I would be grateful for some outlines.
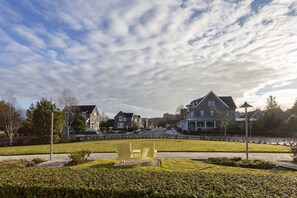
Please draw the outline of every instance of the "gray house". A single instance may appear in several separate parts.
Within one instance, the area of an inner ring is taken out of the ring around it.
[[[214,92],[210,91],[208,94],[203,97],[193,100],[187,107],[187,112],[184,116],[182,121],[177,125],[184,130],[195,132],[204,131],[210,131],[220,127],[223,122],[235,122],[235,112],[236,106],[231,96],[217,96]]]
[[[100,129],[100,117],[99,112],[96,106],[97,105],[80,105],[76,106],[71,106],[71,108],[77,108],[82,116],[85,117],[86,121],[87,129],[85,130],[90,131],[99,131]]]
[[[133,113],[127,113],[120,111],[114,118],[113,129],[116,130],[125,130],[132,131],[134,127],[135,128],[139,128],[142,127],[142,123],[141,116]]]

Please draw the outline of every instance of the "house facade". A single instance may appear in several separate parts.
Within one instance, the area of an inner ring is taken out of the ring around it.
[[[128,113],[121,111],[114,117],[113,129],[116,130],[125,130],[132,131],[134,127],[135,128],[141,128],[142,126],[142,120],[140,115],[137,115],[133,113]]]
[[[183,120],[177,125],[183,130],[194,132],[207,131],[211,131],[216,129],[220,127],[223,122],[235,122],[235,114],[236,106],[231,96],[217,96],[214,92],[210,91],[208,94],[203,97],[193,100],[187,107],[187,113],[183,116]]]
[[[97,105],[79,105],[77,106],[71,106],[71,108],[74,108],[78,109],[80,114],[86,119],[87,131],[100,131],[100,115],[98,110],[96,106]]]
[[[264,114],[259,110],[258,109],[250,112],[248,112],[248,125],[250,129],[251,132],[251,129],[254,121],[255,122],[259,120],[264,118]],[[245,115],[238,112],[236,116],[236,122],[238,129],[243,130],[245,129]]]

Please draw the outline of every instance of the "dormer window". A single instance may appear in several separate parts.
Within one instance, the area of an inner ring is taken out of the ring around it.
[[[208,101],[208,106],[215,106],[215,101]]]
[[[119,121],[122,121],[122,116],[119,116]]]

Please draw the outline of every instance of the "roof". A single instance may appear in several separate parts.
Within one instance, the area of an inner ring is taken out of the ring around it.
[[[123,114],[127,117],[132,117],[133,115],[133,113],[127,113],[123,112]]]
[[[190,104],[193,104],[194,102],[195,107],[199,105],[202,101],[203,100],[209,95],[212,94],[218,98],[223,104],[231,109],[235,109],[237,108],[234,102],[232,97],[230,96],[222,96],[218,97],[214,92],[210,91],[208,94],[203,97],[197,99],[192,101]]]
[[[117,115],[121,113],[126,117],[133,117],[134,114],[132,113],[128,113],[121,111],[117,114]]]
[[[96,106],[97,105],[79,105],[77,106],[70,106],[73,107],[78,107],[80,111],[80,112],[84,112],[88,114],[91,114]]]
[[[237,108],[234,102],[232,97],[230,96],[220,96],[219,98],[232,109],[234,108],[235,110]]]

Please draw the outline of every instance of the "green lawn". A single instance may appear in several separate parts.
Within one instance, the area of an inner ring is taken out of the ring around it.
[[[120,142],[132,142],[133,149],[140,148],[140,142],[155,142],[158,151],[172,151],[176,152],[180,151],[197,152],[245,152],[245,144],[246,143],[213,141],[195,140],[164,139],[126,139],[124,140],[119,139],[115,140],[98,140],[72,143],[54,144],[54,153],[67,153],[77,151],[84,149],[88,149],[95,153],[96,152],[116,152],[116,145]],[[49,145],[33,145],[31,146],[20,146],[4,147],[0,147],[0,155],[27,154],[40,154],[49,153]],[[288,152],[289,148],[285,146],[274,145],[258,144],[249,144],[249,152]]]
[[[244,174],[251,175],[249,174],[264,175],[278,175],[293,176],[297,176],[297,171],[291,171],[279,169],[263,170],[259,169],[245,168],[226,166],[216,165],[207,163],[203,161],[194,160],[188,159],[161,159],[162,163],[161,167],[155,167],[151,166],[143,167],[138,166],[134,167],[128,167],[135,170],[148,170],[153,171],[151,170],[162,171],[173,171],[192,172],[211,173],[234,174]],[[112,165],[118,161],[115,159],[102,159],[98,160],[92,161],[89,162],[70,167],[70,168],[75,170],[78,169],[87,169],[91,168],[100,169],[123,169],[118,167],[115,167]]]

